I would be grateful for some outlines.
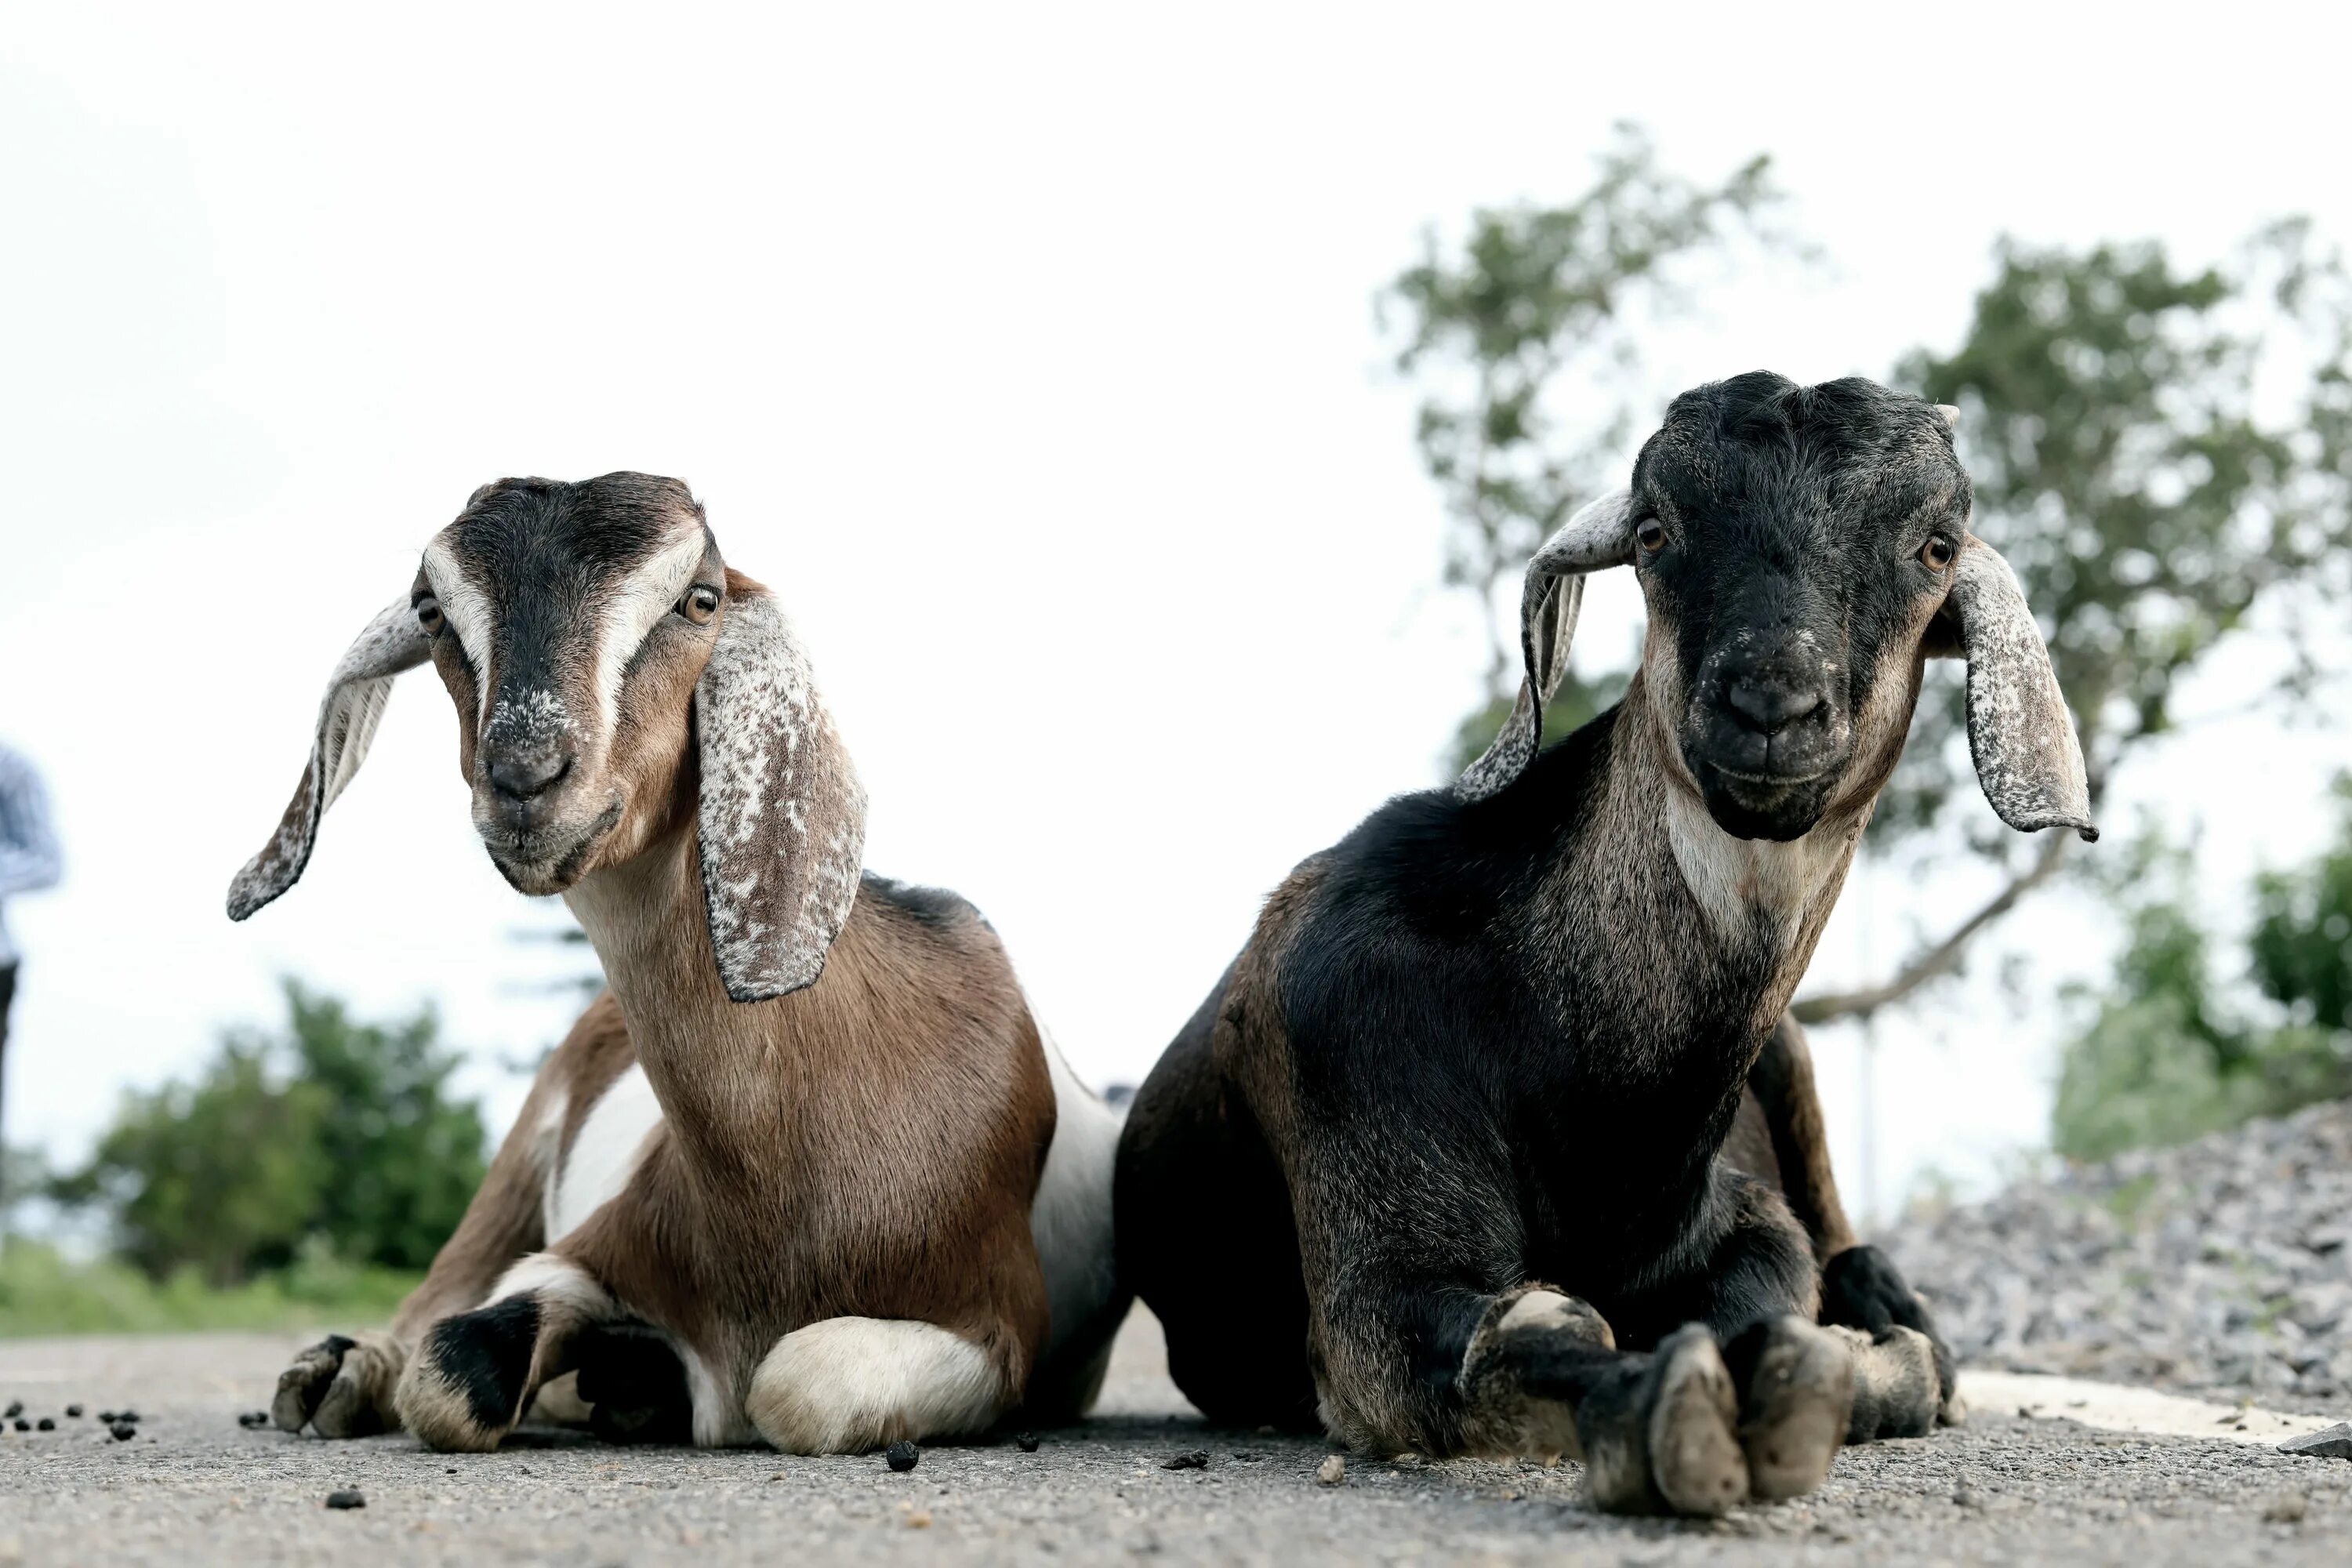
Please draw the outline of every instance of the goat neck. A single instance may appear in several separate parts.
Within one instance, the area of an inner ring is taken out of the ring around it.
[[[718,970],[706,920],[697,826],[689,815],[636,855],[583,878],[564,897],[596,951],[650,1083],[684,1152],[701,1173],[723,1179],[740,1178],[744,1150],[762,1146],[746,1135],[772,1118],[792,1095],[793,1045],[813,1027],[824,982],[770,1002],[742,1004],[730,1001]],[[854,963],[856,938],[845,931],[829,963],[836,967]]]

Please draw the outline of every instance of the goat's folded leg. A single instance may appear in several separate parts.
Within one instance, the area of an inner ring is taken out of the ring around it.
[[[394,1403],[400,1421],[429,1447],[441,1451],[485,1452],[496,1448],[528,1411],[541,1384],[570,1369],[573,1342],[583,1331],[622,1315],[610,1295],[576,1263],[551,1252],[526,1258],[507,1273],[483,1307],[441,1319],[425,1331],[401,1374]]]
[[[1924,1435],[1938,1423],[1958,1425],[1966,1415],[1958,1393],[1955,1359],[1936,1328],[1932,1313],[1885,1254],[1873,1246],[1854,1246],[1832,1256],[1823,1268],[1820,1321],[1825,1325],[1855,1331],[1859,1382],[1851,1441]]]
[[[1538,1286],[1526,1286],[1493,1300],[1472,1338],[1460,1379],[1465,1430],[1478,1447],[1524,1453],[1567,1453],[1583,1459],[1594,1505],[1612,1512],[1716,1515],[1745,1500],[1781,1499],[1809,1490],[1823,1478],[1847,1427],[1853,1387],[1853,1357],[1841,1339],[1791,1314],[1759,1321],[1724,1345],[1705,1324],[1686,1324],[1645,1353],[1616,1351],[1606,1324],[1589,1305]]]
[[[770,1444],[785,1453],[810,1454],[865,1452],[894,1442],[971,1435],[986,1430],[1018,1395],[1003,1359],[963,1333],[920,1321],[845,1316],[819,1321],[783,1335],[753,1373],[747,1405],[751,1423]]]

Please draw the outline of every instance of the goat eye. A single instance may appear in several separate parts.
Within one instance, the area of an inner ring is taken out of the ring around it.
[[[677,606],[679,614],[695,625],[708,625],[716,615],[722,596],[717,588],[705,584],[698,584],[686,595]]]
[[[1638,542],[1643,551],[1654,553],[1662,549],[1666,541],[1666,531],[1656,518],[1645,518],[1636,524],[1635,534]]]
[[[1935,536],[1927,540],[1919,552],[1919,559],[1932,571],[1940,573],[1949,566],[1957,552],[1952,542],[1943,536]]]
[[[445,617],[436,598],[428,595],[417,600],[414,607],[420,626],[429,636],[437,636],[445,623]]]

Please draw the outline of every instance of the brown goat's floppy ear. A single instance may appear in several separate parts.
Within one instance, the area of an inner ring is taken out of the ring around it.
[[[294,796],[270,841],[234,878],[227,898],[227,913],[233,921],[243,921],[287,890],[301,876],[312,851],[321,816],[359,771],[397,675],[426,660],[431,644],[406,594],[375,616],[342,657],[330,679],[320,710],[311,754]]]
[[[1478,801],[1499,792],[1521,775],[1541,742],[1542,710],[1556,692],[1565,672],[1587,573],[1631,562],[1633,550],[1631,492],[1620,489],[1580,509],[1540,547],[1529,563],[1523,587],[1521,636],[1525,677],[1512,709],[1492,745],[1457,779],[1454,793],[1464,801]]]
[[[2091,821],[2085,768],[2075,730],[2039,630],[2013,570],[1997,552],[1972,538],[1962,551],[1943,614],[1956,623],[1967,665],[1967,723],[1971,752],[1982,790],[1999,816],[2011,826],[2025,833],[2053,826],[2073,827],[2085,841],[2095,841],[2099,833]]]
[[[767,1001],[815,982],[856,900],[862,870],[866,798],[814,684],[808,661],[777,604],[765,591],[739,578],[731,580],[718,642],[697,689],[696,710],[701,772],[699,817],[701,866],[709,932],[719,970],[731,1000]]]

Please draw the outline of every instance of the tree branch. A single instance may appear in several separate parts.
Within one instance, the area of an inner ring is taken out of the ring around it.
[[[2017,876],[1941,942],[1917,954],[1888,982],[1864,989],[1799,999],[1791,1010],[1800,1024],[1813,1025],[1852,1018],[1866,1018],[1882,1008],[1901,1002],[1929,982],[1958,970],[1967,946],[1980,931],[2010,911],[2022,898],[2053,876],[2074,836],[2067,829],[2053,829],[2031,867]]]

